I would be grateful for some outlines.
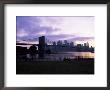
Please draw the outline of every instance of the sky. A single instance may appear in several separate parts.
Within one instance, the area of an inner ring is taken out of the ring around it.
[[[79,16],[16,16],[16,27],[17,37],[17,41],[21,42],[36,43],[34,44],[38,43],[38,37],[43,36],[45,36],[47,41],[53,41],[64,40],[68,40],[70,42],[80,43],[82,44],[86,42],[89,42],[90,46],[94,46],[94,17],[92,16],[81,16],[83,17]]]

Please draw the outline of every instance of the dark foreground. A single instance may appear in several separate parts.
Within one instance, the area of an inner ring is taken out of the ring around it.
[[[91,60],[82,60],[66,61],[27,61],[29,62],[23,61],[17,61],[16,66],[16,74],[94,74],[94,59],[89,59]]]

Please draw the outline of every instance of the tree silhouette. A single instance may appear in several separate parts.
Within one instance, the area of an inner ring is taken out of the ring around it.
[[[36,53],[36,49],[37,49],[35,45],[32,45],[31,47],[30,45],[29,52],[32,57],[32,59],[33,59]]]

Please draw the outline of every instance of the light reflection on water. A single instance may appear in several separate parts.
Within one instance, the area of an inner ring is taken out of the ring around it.
[[[44,59],[49,60],[60,60],[61,61],[65,58],[73,59],[77,57],[86,58],[94,58],[94,53],[88,52],[62,52],[64,53],[51,54],[46,54],[44,55]],[[34,58],[37,59],[38,59],[38,54],[36,54]],[[27,54],[27,58],[31,58],[30,54]]]

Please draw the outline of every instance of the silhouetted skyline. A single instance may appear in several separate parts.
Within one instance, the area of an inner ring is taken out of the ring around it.
[[[88,41],[87,43],[74,45],[74,42],[70,42],[70,43],[66,40],[65,39],[63,43],[61,40],[60,40],[56,42],[53,42],[51,45],[46,42],[45,40],[45,36],[41,36],[40,38],[39,36],[39,43],[38,44],[34,44],[29,47],[29,50],[27,50],[27,47],[23,47],[25,48],[18,46],[18,45],[22,45],[20,46],[27,45],[23,43],[19,44],[21,43],[17,43],[17,49],[18,52],[16,53],[20,53],[19,54],[23,52],[25,51],[25,53],[29,53],[30,48],[32,48],[31,50],[31,54],[32,53],[38,54],[42,56],[40,57],[45,57],[43,56],[42,55],[46,54],[50,53],[48,54],[63,52],[92,52],[93,54],[94,50],[94,47],[90,46],[89,45]],[[23,51],[22,50],[23,48]]]

